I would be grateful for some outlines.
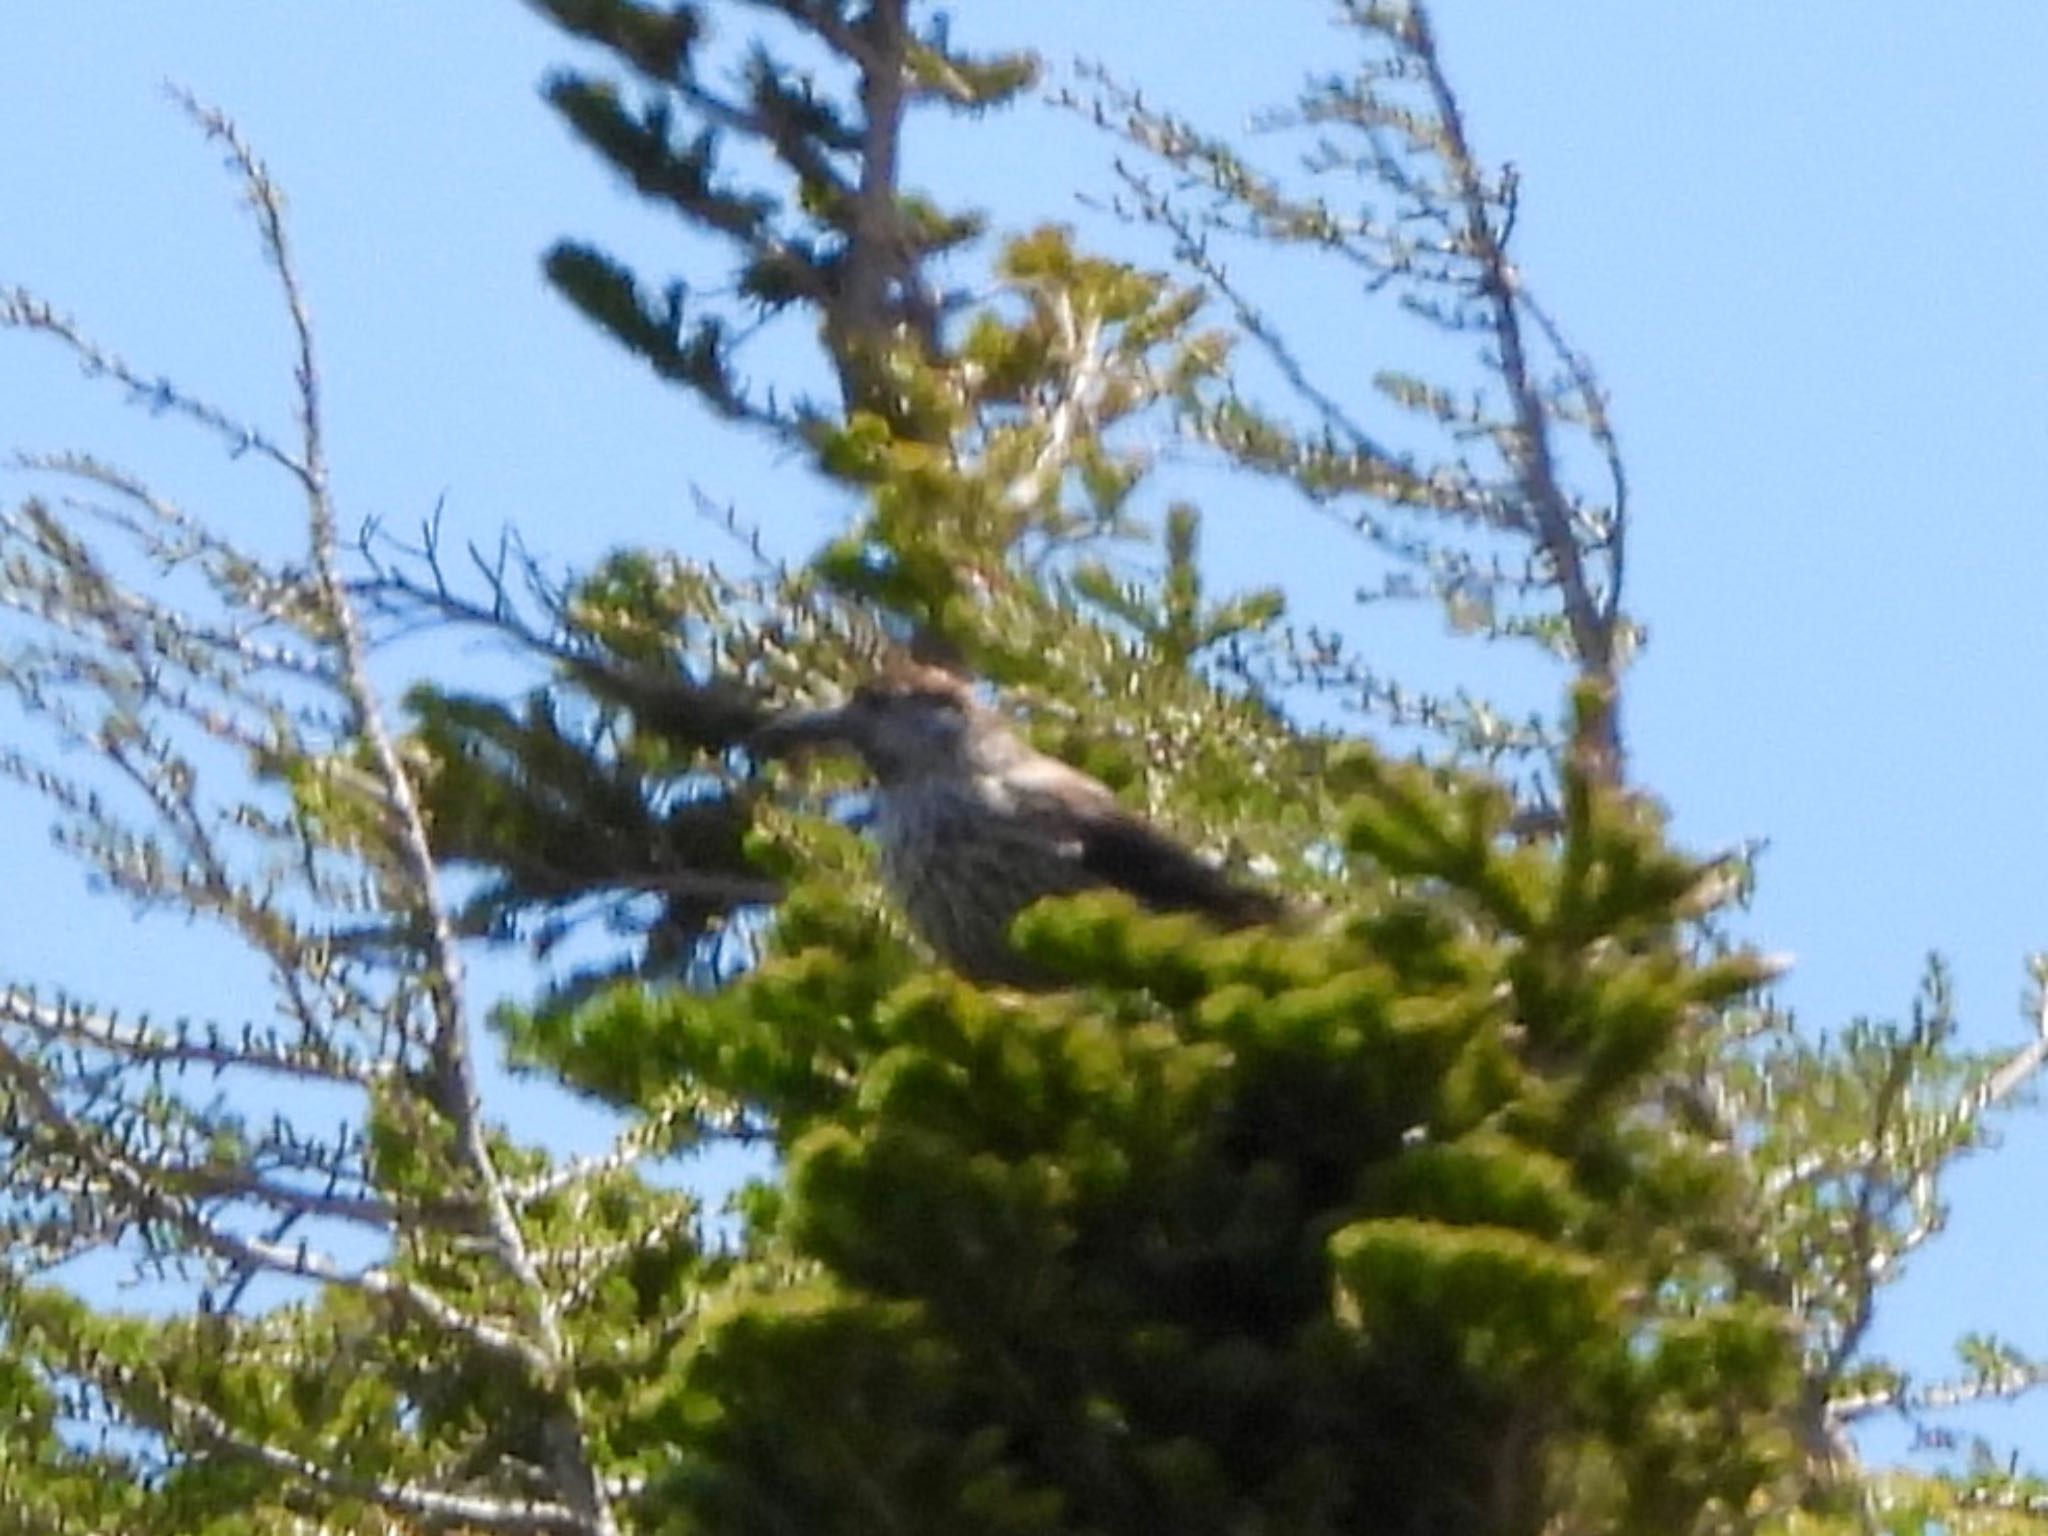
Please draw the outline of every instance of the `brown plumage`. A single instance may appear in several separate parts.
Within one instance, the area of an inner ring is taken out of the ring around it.
[[[1041,898],[1103,887],[1123,890],[1154,910],[1195,912],[1228,929],[1271,921],[1282,912],[1276,897],[1239,884],[1121,806],[1101,782],[1027,745],[956,676],[933,668],[903,667],[862,688],[842,707],[783,716],[755,738],[763,751],[782,752],[807,744],[836,744],[858,752],[877,782],[875,827],[884,878],[914,928],[950,966],[974,980],[1020,986],[1044,985],[1050,980],[1015,952],[1007,933],[1017,913]]]

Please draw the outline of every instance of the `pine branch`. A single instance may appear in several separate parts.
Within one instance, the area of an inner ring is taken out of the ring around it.
[[[1595,595],[1574,527],[1574,509],[1562,489],[1551,436],[1550,415],[1532,373],[1522,333],[1520,272],[1508,258],[1505,233],[1494,226],[1490,195],[1469,145],[1462,111],[1443,66],[1426,5],[1417,0],[1410,6],[1404,38],[1425,75],[1445,147],[1443,160],[1464,219],[1457,239],[1479,267],[1478,289],[1493,314],[1491,329],[1501,348],[1498,373],[1512,403],[1515,422],[1514,453],[1539,542],[1554,569],[1582,675],[1601,689],[1601,705],[1590,714],[1583,766],[1603,782],[1617,782],[1622,772],[1622,751],[1613,689],[1617,681],[1614,631]]]
[[[11,985],[0,992],[0,1022],[21,1026],[46,1041],[104,1050],[120,1058],[142,1064],[202,1067],[214,1070],[245,1069],[309,1081],[356,1087],[371,1087],[383,1077],[382,1069],[337,1052],[317,1039],[289,1046],[271,1043],[250,1027],[229,1033],[216,1025],[193,1026],[182,1022],[166,1033],[153,1027],[145,1016],[124,1024],[115,1014],[100,1012],[67,998],[44,1003],[31,991]]]
[[[258,1465],[339,1498],[366,1501],[387,1512],[420,1520],[433,1527],[455,1527],[524,1536],[565,1532],[583,1536],[601,1536],[609,1528],[560,1503],[449,1492],[414,1481],[401,1482],[344,1473],[283,1446],[242,1434],[210,1406],[161,1387],[133,1368],[101,1362],[93,1374],[113,1396],[153,1404],[164,1429],[194,1447]]]
[[[207,401],[187,394],[163,375],[148,376],[94,341],[73,321],[23,287],[0,288],[0,326],[48,336],[71,352],[87,376],[109,378],[126,389],[131,402],[154,411],[181,416],[207,429],[223,441],[234,457],[253,452],[305,483],[309,467],[262,431]]]
[[[1292,106],[1261,115],[1255,127],[1309,138],[1300,166],[1310,187],[1260,169],[1228,139],[1207,135],[1092,65],[1081,70],[1089,90],[1061,92],[1058,100],[1169,170],[1162,178],[1120,159],[1114,213],[1167,234],[1176,258],[1230,307],[1236,336],[1250,341],[1306,422],[1298,426],[1234,388],[1185,412],[1186,425],[1240,466],[1280,479],[1363,535],[1398,568],[1360,596],[1432,597],[1460,632],[1528,640],[1572,662],[1591,704],[1575,711],[1567,744],[1596,778],[1618,782],[1622,769],[1617,680],[1636,636],[1620,610],[1628,498],[1614,427],[1592,367],[1532,297],[1510,251],[1519,189],[1512,170],[1490,176],[1477,161],[1424,4],[1337,3],[1339,23],[1365,38],[1368,52],[1350,74],[1313,74]],[[1279,329],[1226,262],[1225,246],[1238,242],[1301,252],[1362,279],[1367,298],[1386,294],[1403,310],[1454,340],[1481,339],[1472,364],[1486,382],[1469,390],[1380,367],[1370,378],[1380,396],[1426,420],[1450,446],[1434,465],[1392,445]],[[1586,505],[1565,482],[1565,431],[1584,434],[1607,469],[1609,505]],[[1359,179],[1392,203],[1344,212],[1314,188],[1315,177]],[[1499,571],[1501,535],[1526,548],[1523,572]],[[1501,466],[1482,475],[1467,459],[1477,446]],[[1554,360],[1563,382],[1542,376]]]
[[[511,1195],[522,1209],[627,1174],[649,1159],[673,1154],[683,1146],[713,1140],[744,1146],[773,1143],[774,1129],[761,1121],[758,1112],[741,1105],[713,1103],[704,1091],[685,1084],[665,1103],[654,1108],[621,1133],[610,1150],[600,1155],[574,1159],[516,1186]]]
[[[190,1200],[171,1193],[150,1167],[138,1164],[65,1109],[50,1092],[38,1068],[0,1038],[0,1080],[57,1148],[94,1174],[134,1221],[163,1223],[205,1253],[233,1267],[339,1286],[390,1302],[448,1336],[459,1338],[543,1381],[556,1369],[555,1359],[512,1331],[469,1315],[427,1286],[382,1267],[355,1270],[305,1243],[290,1244],[232,1233],[206,1217]]]
[[[425,978],[434,1020],[426,1048],[434,1067],[436,1108],[449,1122],[500,1261],[519,1287],[537,1342],[471,1320],[421,1287],[376,1270],[352,1276],[324,1272],[318,1277],[393,1295],[442,1326],[511,1353],[553,1393],[554,1411],[546,1432],[557,1478],[580,1523],[606,1536],[616,1529],[585,1434],[554,1298],[535,1264],[485,1134],[463,994],[463,967],[453,918],[439,894],[439,872],[418,793],[384,715],[369,667],[368,643],[342,573],[338,522],[329,483],[320,384],[311,320],[288,243],[281,196],[265,168],[226,116],[181,93],[178,99],[210,138],[224,145],[243,182],[290,320],[296,358],[294,375],[300,443],[296,457],[306,504],[310,559],[335,646],[341,689],[352,705],[355,725],[375,765],[410,903],[426,937]],[[253,1248],[251,1258],[276,1259]]]

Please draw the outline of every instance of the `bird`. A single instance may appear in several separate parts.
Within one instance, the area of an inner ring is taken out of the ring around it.
[[[1151,911],[1196,913],[1225,930],[1272,922],[1283,913],[1278,897],[1235,880],[1123,805],[1100,780],[1027,744],[997,711],[979,702],[966,678],[920,662],[887,667],[836,707],[785,712],[757,731],[752,745],[763,756],[783,756],[811,747],[837,747],[858,754],[875,783],[874,831],[883,881],[917,935],[952,969],[973,982],[1042,990],[1060,982],[1016,950],[1008,933],[1015,916],[1039,899],[1100,889],[1123,890]]]

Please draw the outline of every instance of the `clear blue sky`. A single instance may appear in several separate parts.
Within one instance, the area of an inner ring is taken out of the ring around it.
[[[1940,9],[1820,3],[1439,0],[1438,24],[1482,151],[1522,169],[1522,262],[1611,385],[1637,494],[1632,606],[1653,631],[1629,706],[1636,773],[1674,806],[1681,836],[1700,849],[1769,837],[1757,936],[1799,959],[1786,993],[1811,1027],[1904,1011],[1927,949],[1955,959],[1972,1041],[2017,1040],[2025,952],[2048,945],[2048,799],[2037,786],[2048,735],[2037,700],[2048,498],[2033,467],[2048,401],[2048,324],[2035,269],[2048,237],[2047,7],[2025,0]],[[687,505],[693,481],[803,548],[836,508],[653,382],[543,289],[535,258],[558,234],[586,234],[657,261],[668,236],[565,139],[532,87],[565,50],[513,0],[379,0],[339,8],[186,0],[176,6],[27,5],[13,9],[0,59],[0,281],[29,283],[137,361],[275,422],[288,400],[283,338],[229,184],[158,92],[169,78],[230,109],[281,175],[323,339],[340,491],[353,515],[411,522],[444,497],[456,531],[487,538],[505,521],[569,562],[625,541],[710,547]],[[1091,53],[1219,128],[1284,94],[1303,65],[1335,63],[1319,0],[1046,0],[1027,8],[963,4],[958,26],[977,39],[1013,22],[1054,60]],[[1953,1231],[1917,1265],[1884,1335],[1929,1368],[1961,1329],[1988,1326],[2048,1353],[2037,1299],[2048,1231],[2035,1215],[2048,1146],[2038,1113],[2019,1114],[2003,1151],[1960,1177]],[[0,337],[0,447],[99,447],[255,539],[295,537],[289,498],[170,426],[113,408],[46,347]],[[150,955],[147,987],[199,1012],[233,1014],[234,1001],[180,931],[152,937],[84,894],[19,811],[0,830],[5,974],[120,987],[118,957]],[[917,172],[1020,221],[1075,217],[1068,188],[1107,185],[1105,146],[1064,125],[1023,117],[960,128],[913,151]],[[1235,527],[1227,495],[1211,503],[1217,561],[1327,601],[1348,579],[1304,515],[1261,504]],[[1988,1419],[2048,1455],[2048,1418]],[[1359,367],[1379,361],[1361,328]]]

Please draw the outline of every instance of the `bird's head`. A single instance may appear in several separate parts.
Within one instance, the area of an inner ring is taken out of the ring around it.
[[[999,721],[975,701],[967,684],[955,674],[931,667],[905,665],[861,686],[846,702],[836,707],[787,713],[771,721],[753,736],[754,749],[767,755],[783,755],[809,747],[837,747],[857,752],[878,781],[885,785],[927,777],[971,772],[990,743],[1009,738]]]

